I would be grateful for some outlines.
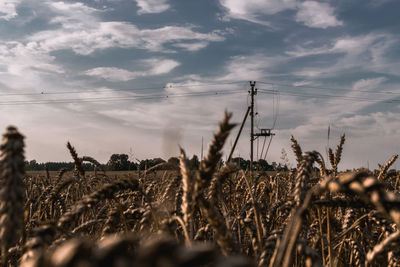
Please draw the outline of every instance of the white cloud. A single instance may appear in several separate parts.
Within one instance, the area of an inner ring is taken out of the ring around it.
[[[302,81],[298,82],[294,82],[293,85],[293,86],[297,87],[295,86],[301,86],[312,85],[312,82],[308,81]]]
[[[21,0],[4,0],[0,1],[0,19],[9,20],[16,17],[18,15],[16,9],[18,5],[23,1]]]
[[[138,76],[135,72],[131,72],[127,70],[113,67],[98,67],[85,71],[84,74],[90,76],[100,77],[106,80],[113,81],[128,81],[133,79]]]
[[[306,1],[302,2],[297,0],[250,0],[246,1],[240,0],[219,0],[221,5],[225,8],[227,13],[223,19],[227,20],[230,18],[246,20],[255,23],[262,24],[273,27],[272,26],[267,17],[286,10],[297,10],[296,21],[313,28],[324,28],[343,25],[343,22],[337,19],[334,14],[334,8],[327,3],[322,3],[315,1]]]
[[[285,51],[285,54],[290,55],[288,56],[299,57],[310,56],[314,55],[323,54],[332,53],[332,47],[327,45],[320,47],[314,47],[308,48],[310,47],[305,47],[297,45],[294,50]]]
[[[267,56],[263,54],[251,54],[253,55],[239,56],[233,56],[230,60],[226,65],[224,71],[226,73],[217,79],[222,80],[231,80],[235,81],[240,80],[261,80],[266,77],[270,76],[273,70],[278,67],[286,61],[286,57],[276,56]]]
[[[245,1],[239,0],[220,0],[221,5],[226,8],[229,12],[231,16],[236,17],[234,16],[245,18],[248,16],[254,16],[259,13],[264,14],[269,14],[269,15],[278,13],[287,9],[294,9],[296,6],[296,0],[249,0]]]
[[[332,41],[328,44],[322,46],[316,47],[312,47],[313,43],[309,41],[307,46],[296,45],[295,49],[290,51],[286,51],[285,54],[295,57],[311,56],[313,55],[338,53],[353,54],[353,55],[360,54],[367,51],[378,53],[377,48],[379,51],[388,49],[396,41],[392,36],[388,34],[374,33],[367,34],[358,36],[350,36],[340,37]]]
[[[139,6],[138,14],[158,13],[161,13],[169,9],[170,7],[169,3],[168,5],[168,0],[135,0],[137,4],[138,8]]]
[[[164,45],[169,44],[177,45],[192,51],[194,47],[181,45],[182,42],[189,41],[200,41],[207,44],[211,42],[217,42],[225,40],[220,32],[203,33],[195,32],[191,27],[169,26],[153,29],[139,29],[136,26],[126,22],[98,22],[95,26],[87,27],[75,27],[78,25],[65,25],[63,29],[44,31],[35,34],[29,38],[30,41],[37,42],[42,49],[49,52],[57,50],[67,49],[71,49],[78,54],[87,55],[92,53],[96,50],[114,47],[146,49],[151,51],[168,52],[173,52],[165,48]]]
[[[355,72],[366,71],[390,73],[397,75],[393,69],[399,64],[386,55],[398,44],[399,40],[394,36],[390,34],[380,33],[371,33],[366,35],[356,36],[350,36],[340,37],[330,41],[331,42],[320,46],[313,46],[313,43],[307,42],[307,45],[298,45],[292,50],[284,52],[293,58],[317,55],[332,55],[318,61],[319,67],[309,66],[302,65],[302,70],[295,73],[296,75],[308,77],[334,77],[346,72]],[[313,61],[309,61],[311,66]]]
[[[152,131],[156,131],[161,132],[172,122],[185,132],[184,140],[180,145],[191,151],[196,152],[192,144],[201,141],[201,136],[204,136],[206,144],[208,139],[212,137],[212,132],[217,129],[217,123],[222,117],[224,110],[234,111],[234,121],[241,121],[242,114],[241,110],[245,108],[246,103],[242,100],[246,97],[246,91],[242,92],[241,96],[235,95],[223,95],[199,97],[187,97],[183,96],[175,97],[171,95],[192,92],[192,90],[202,92],[212,90],[206,82],[203,86],[204,79],[199,81],[187,81],[176,83],[172,83],[165,89],[170,97],[156,102],[138,102],[127,107],[116,107],[105,110],[99,110],[100,113],[114,118],[118,118],[129,124],[133,124],[144,131],[146,136]],[[235,85],[221,85],[217,87],[219,91],[235,89],[240,88]],[[178,149],[178,142],[174,144]],[[134,123],[131,118],[135,118]],[[190,85],[197,85],[192,87]]]
[[[96,12],[100,12],[100,10],[90,7],[80,2],[73,3],[59,2],[47,2],[48,6],[53,12],[58,14],[51,19],[50,23],[55,24],[60,24],[64,29],[73,30],[80,30],[83,28],[95,27],[98,21],[94,15]]]
[[[304,23],[306,26],[314,28],[321,28],[325,29],[329,27],[342,26],[343,22],[337,19],[334,14],[334,9],[326,3],[322,3],[314,1],[306,1],[299,4],[299,8],[296,17],[296,21],[299,22]]]
[[[195,42],[193,43],[179,43],[172,45],[175,47],[177,47],[188,50],[189,51],[197,51],[202,49],[208,46],[208,42]]]
[[[130,71],[114,67],[99,67],[88,70],[83,73],[89,76],[99,77],[106,80],[113,81],[127,81],[132,80],[138,77],[160,75],[168,73],[181,64],[176,61],[168,59],[158,59],[154,58],[152,59],[143,60],[142,64],[148,67],[148,69],[144,71]]]
[[[360,53],[368,49],[376,42],[378,42],[382,40],[387,36],[380,34],[369,34],[365,35],[356,37],[352,36],[341,38],[335,41],[335,42],[332,48],[331,47],[331,52],[335,53],[339,52],[348,53]]]
[[[357,114],[353,114],[352,116],[340,118],[336,123],[337,126],[351,129],[353,135],[361,137],[365,135],[365,131],[368,130],[368,134],[374,136],[396,135],[400,134],[400,124],[397,118],[399,113],[391,112],[375,112],[363,115]]]
[[[49,5],[55,9],[62,12],[67,13],[70,15],[76,14],[77,12],[81,14],[87,13],[91,13],[99,10],[92,8],[80,2],[71,3],[61,2],[50,2]]]
[[[377,77],[379,78],[363,79],[359,80],[353,84],[353,89],[358,90],[362,89],[363,90],[370,90],[374,89],[377,91],[381,91],[377,88],[375,88],[387,80],[385,77]]]
[[[45,74],[48,73],[62,73],[64,72],[63,68],[58,65],[53,63],[55,58],[43,52],[38,49],[35,43],[29,43],[25,45],[19,42],[0,42],[0,64],[3,65],[7,69],[7,73],[18,76],[26,76],[27,72],[32,73],[32,72]]]
[[[268,26],[272,26],[266,19],[267,15],[272,15],[288,9],[296,9],[296,0],[245,0],[247,1],[239,0],[219,0],[220,4],[226,9],[227,12],[225,20],[230,18],[246,20],[254,23],[263,24]]]
[[[163,60],[154,58],[152,59],[148,59],[143,61],[145,64],[151,67],[148,71],[145,72],[145,75],[159,75],[168,73],[178,66],[180,65],[180,63],[176,61],[168,59]]]
[[[60,28],[37,32],[27,38],[28,41],[35,43],[43,51],[50,52],[58,50],[71,49],[77,54],[88,55],[97,50],[105,49],[114,47],[125,48],[135,48],[167,53],[174,52],[173,47],[177,47],[185,49],[189,51],[195,51],[204,48],[211,42],[218,42],[226,40],[224,36],[230,31],[222,31],[218,30],[206,33],[202,33],[195,30],[195,26],[191,25],[183,26],[166,26],[158,28],[146,29],[141,29],[134,25],[128,22],[118,21],[101,21],[97,14],[103,11],[87,6],[82,3],[48,2],[48,6],[57,14],[51,21],[52,25],[60,25]]]

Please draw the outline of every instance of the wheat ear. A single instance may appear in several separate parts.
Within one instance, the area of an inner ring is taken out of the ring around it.
[[[194,201],[193,203],[194,178],[190,169],[188,160],[186,157],[185,151],[181,148],[180,159],[180,170],[182,177],[182,188],[183,192],[181,208],[183,215],[183,220],[187,230],[189,234],[190,239],[193,239],[193,228],[192,230],[193,225],[191,220],[193,211],[193,207]]]
[[[388,170],[394,163],[397,160],[398,156],[399,155],[393,155],[381,169],[378,175],[377,179],[380,180],[383,178]]]
[[[295,139],[293,135],[292,134],[290,139],[291,141],[291,145],[296,158],[297,164],[298,168],[299,167],[303,159],[302,150],[296,139]]]
[[[67,142],[67,147],[74,161],[75,165],[75,169],[77,172],[78,173],[83,176],[85,175],[85,172],[82,165],[82,159],[78,157],[78,155],[75,149],[70,143],[71,142]]]

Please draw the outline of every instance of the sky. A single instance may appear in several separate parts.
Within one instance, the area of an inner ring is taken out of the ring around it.
[[[204,153],[226,110],[233,113],[232,122],[241,123],[249,102],[249,81],[256,81],[257,94],[255,98],[255,130],[272,127],[275,134],[266,157],[267,162],[281,162],[283,148],[286,152],[291,163],[295,167],[289,136],[294,135],[304,151],[318,150],[326,157],[326,147],[336,148],[342,133],[347,134],[340,169],[364,167],[376,168],[400,151],[400,20],[398,16],[400,0],[331,0],[317,1],[283,0],[99,0],[74,1],[0,0],[0,131],[13,124],[26,136],[26,159],[41,161],[71,161],[65,145],[69,140],[81,155],[91,156],[105,163],[113,153],[126,153],[137,159],[160,157],[166,159],[179,153],[179,145],[184,148],[189,156],[201,153],[202,138],[204,142]],[[234,156],[249,158],[250,125],[247,121]],[[264,139],[260,138],[255,143],[255,158],[264,158],[266,149],[260,156]],[[236,127],[227,142],[225,149],[225,158],[240,127]]]

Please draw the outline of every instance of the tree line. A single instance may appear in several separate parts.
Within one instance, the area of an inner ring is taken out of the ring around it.
[[[141,160],[131,161],[127,154],[112,154],[110,158],[106,164],[102,164],[103,169],[111,171],[126,171],[145,170],[155,166],[161,163],[165,163],[167,162],[173,165],[179,166],[179,158],[175,157],[172,157],[167,160],[160,158],[156,158]],[[57,171],[63,168],[70,170],[74,168],[74,162],[54,162],[38,163],[35,159],[30,161],[25,161],[25,169],[28,171],[39,171],[44,170],[53,171]],[[252,162],[255,169],[267,171],[282,170],[289,170],[286,165],[283,166],[279,163],[273,162],[270,164],[266,161],[262,159]],[[232,162],[236,163],[241,169],[245,170],[250,168],[250,161],[240,157],[232,158]],[[191,166],[196,169],[200,166],[200,161],[197,155],[193,155],[190,161]],[[90,163],[83,163],[82,165],[85,171],[93,171],[96,167]],[[221,162],[222,165],[225,162]]]

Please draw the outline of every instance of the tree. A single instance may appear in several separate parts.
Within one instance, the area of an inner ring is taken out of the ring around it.
[[[126,154],[112,154],[107,164],[110,170],[113,171],[117,171],[128,170],[130,166],[130,163],[128,159],[130,157]]]
[[[154,159],[149,159],[143,160],[141,161],[139,166],[141,170],[145,170],[146,168],[148,169],[158,164],[163,163],[166,161],[160,158],[152,158]]]
[[[170,164],[177,166],[179,166],[180,162],[179,158],[175,157],[170,157],[172,158],[169,158],[167,162]]]
[[[198,156],[194,154],[192,158],[190,160],[190,164],[192,169],[199,169],[200,163]]]
[[[278,168],[278,164],[276,162],[272,162],[272,165],[271,163],[273,170],[277,170]]]
[[[272,171],[273,169],[274,168],[270,165],[269,165],[267,161],[263,159],[261,159],[257,162],[256,163],[257,165],[260,170],[268,171]]]
[[[36,160],[32,160],[28,162],[27,160],[25,163],[27,171],[28,170],[37,170],[39,166],[39,165]]]
[[[237,166],[241,167],[239,168],[245,170],[249,168],[250,164],[250,161],[248,160],[246,160],[240,157],[235,157],[237,158],[232,158],[232,162],[237,164]]]

